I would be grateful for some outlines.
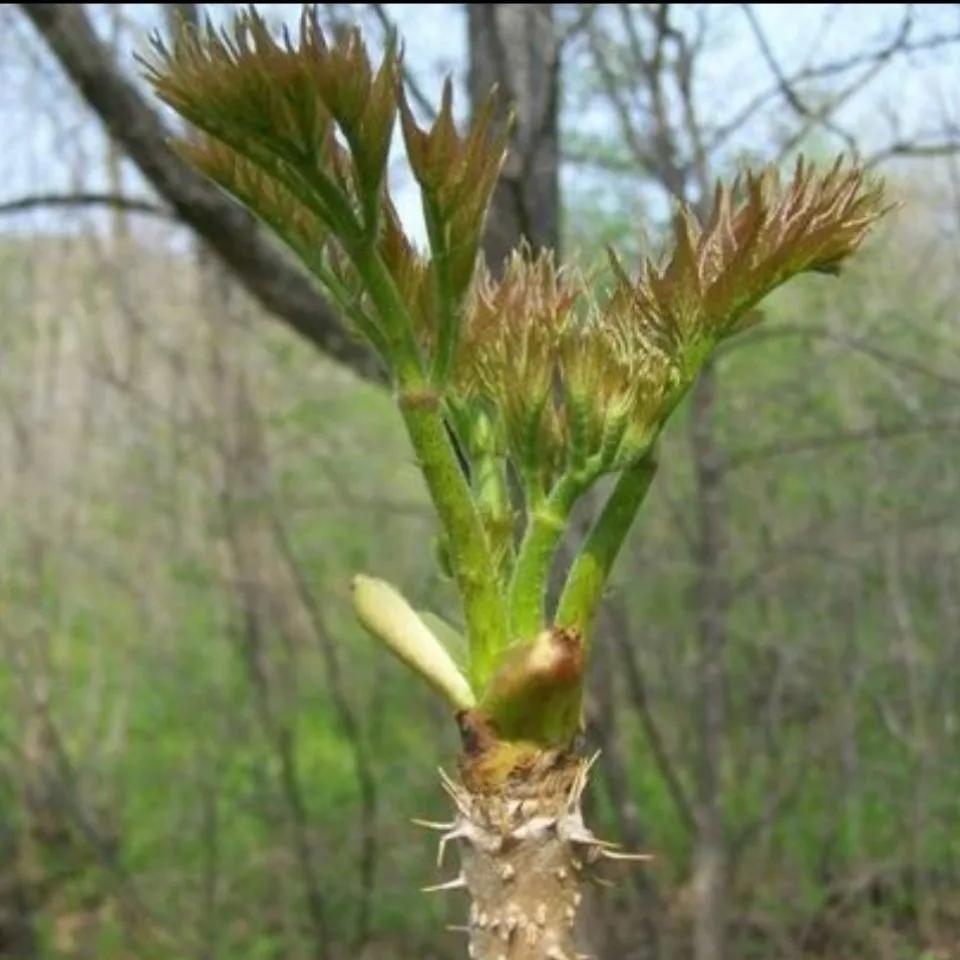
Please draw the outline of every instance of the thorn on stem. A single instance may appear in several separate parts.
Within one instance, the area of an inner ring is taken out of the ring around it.
[[[438,832],[444,833],[454,828],[456,824],[454,822],[444,823],[416,818],[412,818],[411,823],[422,828]]]
[[[426,893],[431,893],[452,891],[467,888],[465,877],[461,874],[452,880],[439,884],[421,888],[421,892]]]
[[[570,843],[578,844],[588,846],[603,851],[615,850],[619,848],[620,844],[610,841],[605,841],[598,838],[589,831],[579,831],[568,834],[567,839]]]
[[[443,863],[447,844],[452,841],[460,838],[468,836],[468,831],[461,825],[457,824],[440,838],[437,855],[437,867],[440,868]]]
[[[605,878],[592,874],[591,874],[588,879],[595,884],[606,889],[614,889],[616,886],[615,882]]]
[[[617,861],[642,862],[650,861],[654,859],[654,855],[647,853],[629,853],[607,848],[601,848],[600,855],[607,859]]]
[[[448,793],[456,799],[460,792],[459,788],[455,782],[446,772],[443,768],[438,768],[438,771],[442,786]]]

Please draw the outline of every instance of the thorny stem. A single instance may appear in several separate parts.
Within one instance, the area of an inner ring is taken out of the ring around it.
[[[559,601],[556,619],[557,626],[578,628],[589,645],[592,622],[610,572],[633,520],[649,489],[656,470],[656,464],[651,453],[622,472],[608,500],[596,521],[570,572]]]
[[[597,839],[582,821],[581,802],[592,762],[565,753],[545,752],[501,791],[495,793],[477,792],[445,778],[444,784],[456,807],[456,819],[446,824],[416,821],[419,825],[442,833],[438,859],[441,863],[448,844],[458,846],[462,868],[456,877],[425,889],[431,894],[467,890],[471,900],[467,923],[459,929],[469,936],[469,956],[474,960],[581,960],[586,956],[578,951],[578,924],[584,880],[593,879],[602,860],[639,862],[651,859],[648,854],[620,852],[617,845]]]
[[[544,478],[561,451],[546,448],[542,415],[556,388],[570,388],[557,346],[543,366],[496,397],[494,417],[525,410],[513,465],[525,487],[527,520],[506,596],[501,582],[512,556],[513,517],[503,458],[484,451],[474,458],[473,491],[444,421],[460,388],[451,379],[468,280],[459,268],[474,254],[507,135],[488,136],[487,116],[462,140],[453,128],[448,86],[440,119],[429,132],[403,121],[408,156],[423,190],[437,299],[420,319],[436,323],[434,356],[425,357],[409,305],[375,242],[385,202],[384,169],[398,101],[390,101],[396,58],[391,44],[376,78],[356,34],[329,48],[308,6],[300,49],[273,43],[259,14],[247,13],[232,34],[186,34],[170,53],[160,43],[146,73],[166,101],[264,178],[261,190],[246,188],[237,169],[223,184],[288,240],[372,342],[396,377],[401,413],[443,529],[469,632],[472,692],[453,663],[441,688],[476,721],[464,737],[463,786],[448,784],[460,816],[444,839],[461,841],[463,875],[447,887],[468,886],[475,902],[469,929],[474,960],[577,960],[573,931],[579,899],[579,872],[593,860],[638,858],[614,852],[584,828],[579,806],[589,766],[570,752],[566,708],[581,691],[584,649],[604,585],[657,469],[650,451],[622,471],[568,575],[551,630],[542,632],[547,579],[577,498],[614,463],[627,426],[615,409],[638,377],[651,389],[637,394],[639,422],[663,424],[716,343],[752,324],[749,307],[797,272],[831,272],[858,247],[871,223],[886,212],[881,185],[867,183],[861,169],[836,167],[819,177],[801,159],[790,184],[782,187],[775,171],[748,176],[742,204],[720,187],[710,219],[701,227],[687,210],[678,219],[673,255],[661,268],[648,264],[635,284],[618,268],[616,295],[589,307],[601,310],[582,345],[603,380],[612,355],[624,382],[610,392],[573,389],[563,405],[567,470],[547,495]],[[521,270],[494,300],[493,316],[503,320],[513,303],[521,316],[501,325],[477,313],[479,329],[490,328],[491,363],[511,370],[525,328],[540,323],[543,305],[565,323],[583,289],[559,283],[551,262],[549,270]],[[436,640],[404,601],[387,607],[400,614],[379,635],[427,678],[437,678],[438,656],[422,670]],[[544,732],[558,703],[565,721],[557,749],[541,749],[550,736],[498,740],[512,716],[522,715],[514,730]],[[324,260],[326,232],[348,256],[358,275],[356,298]],[[441,217],[435,198],[452,189],[466,218]],[[591,415],[606,423],[598,452],[585,428]],[[330,123],[336,125],[351,149],[325,148]],[[299,236],[297,219],[305,212],[323,228]],[[678,369],[683,381],[663,407],[661,393]],[[412,246],[396,270],[421,269]],[[376,99],[356,104],[357,78]],[[667,350],[633,350],[650,335]],[[511,655],[499,662],[510,641],[522,641]],[[362,295],[367,294],[377,317],[367,315]],[[497,327],[518,333],[501,340]],[[497,664],[503,671],[486,690]],[[209,168],[215,156],[195,158]]]

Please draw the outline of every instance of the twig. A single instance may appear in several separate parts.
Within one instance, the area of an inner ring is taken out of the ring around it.
[[[171,210],[150,200],[106,193],[77,193],[73,194],[32,194],[5,201],[0,201],[0,215],[19,213],[41,208],[62,208],[105,207],[111,209],[145,214],[171,220],[176,219]]]

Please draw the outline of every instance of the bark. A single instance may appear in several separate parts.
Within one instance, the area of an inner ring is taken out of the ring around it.
[[[625,674],[631,666],[638,672],[632,661],[627,613],[621,597],[608,602],[602,628],[603,642],[596,644],[591,655],[593,680],[588,708],[588,725],[601,752],[597,768],[614,815],[619,837],[631,848],[638,849],[646,846],[647,837],[637,800],[633,793],[629,775],[628,753],[617,719],[622,706],[619,701],[616,672],[620,662],[616,657],[618,651],[631,659],[629,667],[624,659]],[[600,955],[635,960],[657,960],[662,955],[663,923],[666,905],[654,878],[645,870],[631,871],[630,880],[635,897],[629,923],[623,923],[622,910],[605,902],[597,905],[598,921],[594,938],[603,946]]]
[[[591,763],[568,754],[544,752],[532,766],[513,776],[503,789],[490,793],[471,790],[462,783],[445,782],[458,814],[453,824],[431,825],[444,830],[440,854],[449,841],[460,846],[461,874],[454,880],[431,890],[467,889],[472,899],[467,928],[470,960],[577,960],[580,956],[578,922],[583,880],[601,858],[630,858],[594,837],[582,821],[581,802]]]
[[[469,4],[467,9],[470,44],[469,89],[474,108],[484,102],[494,84],[498,89],[501,117],[514,109],[515,125],[511,151],[494,195],[487,224],[484,251],[491,268],[496,270],[523,237],[535,248],[548,247],[557,250],[560,244],[558,114],[559,90],[559,45],[555,34],[552,4]]]
[[[471,900],[469,923],[463,928],[468,934],[470,960],[578,960],[584,956],[579,949],[588,932],[579,924],[583,880],[598,879],[594,873],[600,860],[645,861],[649,855],[620,852],[618,845],[598,840],[583,823],[582,802],[593,760],[585,760],[571,747],[555,748],[537,747],[530,741],[500,740],[491,720],[478,709],[457,714],[463,745],[459,784],[444,778],[444,784],[457,809],[452,824],[421,824],[441,831],[440,862],[449,842],[460,848],[461,871],[455,879],[427,891],[468,890]]]
[[[383,377],[367,348],[347,332],[308,278],[245,211],[180,159],[167,145],[171,132],[114,63],[109,47],[98,38],[82,5],[56,4],[21,4],[22,13],[33,23],[90,108],[98,115],[112,139],[124,149],[159,195],[171,206],[178,217],[210,246],[238,280],[262,305],[329,356],[371,379]]]

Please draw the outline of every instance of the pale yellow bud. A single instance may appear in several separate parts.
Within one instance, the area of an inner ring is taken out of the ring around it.
[[[391,584],[376,578],[359,575],[352,580],[352,596],[354,609],[362,625],[400,660],[419,674],[438,692],[459,710],[470,709],[476,705],[476,699],[468,682],[446,649],[402,595]]]

